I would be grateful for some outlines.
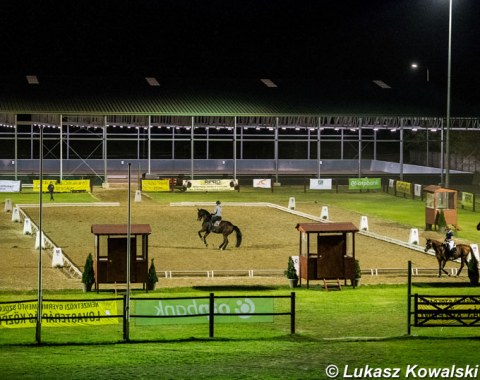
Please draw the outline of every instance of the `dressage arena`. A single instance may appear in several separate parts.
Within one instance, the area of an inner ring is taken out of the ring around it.
[[[203,285],[286,285],[287,281],[282,275],[290,255],[298,255],[299,234],[295,227],[297,223],[313,222],[308,219],[273,208],[224,205],[224,218],[240,228],[243,235],[241,248],[235,248],[235,234],[229,235],[229,245],[226,251],[217,250],[223,238],[217,234],[210,234],[207,239],[210,245],[206,248],[197,233],[202,224],[196,220],[197,206],[176,207],[154,201],[144,195],[141,202],[131,202],[131,224],[147,223],[151,225],[152,233],[149,238],[149,257],[154,259],[159,278],[158,288]],[[82,271],[87,254],[94,251],[94,238],[90,231],[91,224],[128,223],[127,190],[97,190],[93,195],[101,202],[120,202],[120,206],[100,207],[75,206],[51,207],[45,203],[42,221],[45,233]],[[459,278],[448,277],[437,278],[437,261],[433,256],[394,244],[356,234],[356,258],[360,260],[362,271],[371,270],[379,275],[363,274],[362,284],[395,283],[407,283],[406,267],[410,259],[414,268],[428,268],[432,271],[420,271],[420,276],[414,276],[414,281],[431,282],[435,281],[454,282],[468,282],[467,271],[463,272]],[[11,214],[5,212],[1,218],[2,238],[0,242],[2,257],[0,264],[0,290],[25,290],[38,288],[38,251],[35,247],[35,237],[23,234],[23,224],[11,222]],[[51,255],[43,254],[43,289],[81,289],[81,280],[72,278],[60,269],[51,267]],[[368,218],[369,232],[407,242],[411,228],[382,220]],[[329,206],[329,220],[336,222],[350,221],[359,227],[361,215]],[[319,217],[322,206],[313,202],[302,203],[297,202],[295,210]],[[441,234],[419,231],[420,244],[424,245],[426,236],[442,240]],[[25,209],[34,223],[38,224],[38,208]],[[445,268],[458,268],[459,264],[449,262]],[[172,278],[166,278],[164,274],[171,272]],[[103,284],[101,288],[108,288],[112,285]]]

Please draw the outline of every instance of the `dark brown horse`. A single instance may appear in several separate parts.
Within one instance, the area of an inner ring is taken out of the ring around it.
[[[457,271],[457,276],[459,276],[463,268],[467,263],[467,258],[470,252],[473,256],[473,251],[470,245],[464,244],[456,244],[455,251],[451,257],[447,257],[447,253],[446,248],[444,243],[437,240],[427,239],[426,241],[425,252],[432,248],[435,252],[436,257],[439,265],[439,278],[443,272],[448,275],[450,274],[443,268],[448,260],[453,260],[460,259],[461,261],[460,267],[458,273]]]
[[[200,239],[204,242],[205,246],[209,246],[208,245],[206,238],[211,232],[218,233],[223,235],[223,241],[219,247],[220,250],[225,250],[229,242],[228,241],[228,237],[234,230],[236,233],[236,247],[240,247],[242,240],[242,234],[239,228],[231,223],[232,222],[222,220],[218,226],[213,227],[211,223],[211,213],[204,209],[198,209],[197,220],[202,220],[202,229],[198,233]]]

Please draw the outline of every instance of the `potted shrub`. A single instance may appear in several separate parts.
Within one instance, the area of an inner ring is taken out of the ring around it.
[[[92,254],[90,252],[86,260],[83,273],[82,274],[82,282],[84,287],[84,291],[91,291],[92,287],[92,286],[95,282],[95,276],[94,271]]]
[[[447,225],[444,213],[442,209],[438,212],[437,216],[437,220],[436,223],[438,228],[441,233],[445,232]]]
[[[356,259],[355,262],[355,287],[360,285],[360,280],[362,276],[361,270],[359,262],[360,261]]]
[[[158,281],[158,277],[156,273],[156,269],[154,264],[154,260],[152,257],[151,262],[151,264],[148,272],[147,279],[147,290],[155,290],[156,284]]]
[[[289,256],[288,264],[287,268],[284,272],[284,274],[287,278],[289,281],[291,289],[297,287],[298,283],[298,275],[295,267],[294,262],[291,256]]]
[[[474,286],[478,286],[479,282],[479,277],[478,262],[475,256],[476,255],[472,255],[471,259],[468,263],[468,275],[470,282],[470,284]]]

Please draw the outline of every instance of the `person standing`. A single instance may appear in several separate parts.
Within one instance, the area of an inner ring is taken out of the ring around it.
[[[54,190],[55,188],[53,183],[51,182],[50,182],[47,189],[48,189],[48,191],[50,195],[50,200],[53,201],[54,199]]]

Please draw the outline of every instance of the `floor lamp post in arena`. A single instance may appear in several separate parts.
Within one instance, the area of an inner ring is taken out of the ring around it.
[[[445,187],[449,189],[450,181],[450,117],[451,95],[451,61],[452,39],[452,1],[454,0],[449,0],[449,22],[448,45],[448,64],[447,87],[447,100],[446,123],[446,151],[445,174]]]
[[[37,309],[36,332],[36,340],[37,344],[41,344],[41,334],[42,312],[42,296],[43,298],[42,289],[42,239],[43,235],[42,228],[42,218],[43,206],[42,197],[43,185],[42,187],[43,179],[43,126],[39,126],[40,137],[39,148],[39,229],[37,233],[37,238],[39,242],[38,253],[38,290]]]
[[[125,314],[125,320],[124,339],[129,342],[129,333],[130,311],[130,283],[131,261],[131,163],[128,163],[128,192],[127,190],[128,198],[128,205],[127,228],[127,268],[126,281],[127,287],[126,291]]]

